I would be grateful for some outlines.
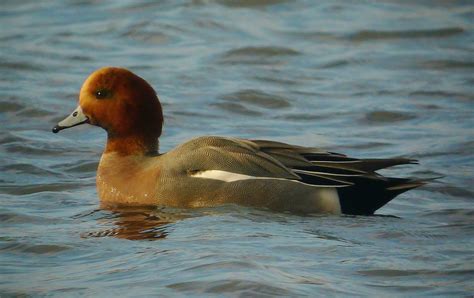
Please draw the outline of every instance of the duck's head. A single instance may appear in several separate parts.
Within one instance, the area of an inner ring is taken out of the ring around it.
[[[145,80],[126,69],[113,67],[105,67],[94,72],[85,80],[80,91],[79,105],[72,113],[53,128],[54,133],[67,128],[87,123],[101,127],[107,131],[108,139],[106,151],[116,151],[127,154],[134,153],[152,153],[157,151],[158,138],[162,133],[163,117],[161,105],[154,90]]]

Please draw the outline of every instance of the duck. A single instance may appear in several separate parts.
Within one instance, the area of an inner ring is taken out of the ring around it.
[[[404,164],[416,164],[417,160],[406,158],[354,158],[343,154],[310,147],[299,146],[276,141],[215,136],[203,136],[194,138],[165,153],[159,152],[159,140],[163,126],[163,110],[157,94],[150,84],[144,79],[127,69],[118,67],[103,67],[90,74],[80,89],[77,109],[51,129],[55,133],[65,129],[85,124],[101,127],[107,134],[107,141],[97,169],[96,186],[101,205],[108,206],[151,206],[177,208],[208,208],[228,204],[267,209],[282,212],[309,214],[333,214],[370,215],[400,194],[423,185],[427,182],[420,179],[386,177],[376,172],[381,169]]]

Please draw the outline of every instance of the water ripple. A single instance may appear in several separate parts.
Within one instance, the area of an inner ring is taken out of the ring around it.
[[[349,36],[350,39],[357,42],[361,42],[377,40],[392,39],[400,39],[423,38],[442,38],[454,36],[459,35],[465,32],[464,28],[456,27],[450,27],[446,28],[435,29],[419,30],[414,30],[392,31],[382,31],[366,30],[357,32]]]
[[[405,112],[385,111],[373,111],[366,114],[364,120],[368,123],[372,124],[379,123],[389,123],[405,121],[414,119],[417,116],[413,114]]]
[[[279,109],[286,108],[290,107],[290,100],[284,97],[276,95],[270,94],[257,90],[241,90],[233,93],[222,95],[221,98],[227,101],[232,102],[239,102],[246,103],[264,108],[273,109]]]
[[[222,293],[232,294],[237,296],[260,295],[270,296],[279,295],[277,296],[295,295],[283,287],[279,287],[266,284],[261,281],[257,282],[249,280],[239,280],[234,277],[232,280],[225,279],[214,281],[195,281],[176,283],[168,285],[168,287],[181,292],[190,293],[224,294]]]
[[[297,51],[290,48],[282,47],[276,47],[245,47],[236,49],[232,49],[224,53],[220,58],[219,62],[226,64],[272,64],[279,63],[286,60],[289,57],[300,55],[300,52]]]

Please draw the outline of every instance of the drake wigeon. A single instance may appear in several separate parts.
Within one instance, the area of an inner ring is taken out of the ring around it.
[[[158,139],[162,133],[163,119],[162,108],[155,91],[145,80],[124,68],[106,67],[93,72],[85,81],[80,91],[78,107],[66,118],[53,128],[54,134],[61,130],[86,123],[101,127],[107,131],[107,143],[98,167],[96,184],[101,203],[108,205],[142,206],[149,205],[183,208],[196,207],[209,207],[231,203],[299,213],[318,213],[370,215],[401,193],[422,185],[427,181],[404,178],[384,177],[374,171],[396,165],[417,163],[415,160],[402,158],[380,159],[355,159],[342,154],[266,140],[250,140],[226,137],[206,136],[195,138],[166,153],[159,153]]]

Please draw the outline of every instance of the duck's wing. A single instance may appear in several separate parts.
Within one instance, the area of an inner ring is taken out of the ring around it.
[[[341,187],[351,185],[353,183],[325,175],[315,176],[311,179],[303,179],[305,175],[313,174],[311,161],[295,151],[283,150],[272,150],[262,141],[254,141],[243,139],[208,136],[193,139],[172,150],[168,154],[173,155],[174,167],[185,169],[188,174],[192,176],[231,180],[248,178],[252,177],[259,178],[270,178],[294,180],[315,186],[328,187]],[[304,148],[295,146],[291,148]],[[280,143],[272,142],[276,145]],[[305,171],[312,172],[307,174]]]
[[[323,150],[318,148],[304,147],[278,142],[263,140],[251,140],[251,142],[257,145],[259,149],[283,163],[287,167],[291,169],[295,172],[310,171],[324,175],[331,175],[344,177],[359,176],[371,176],[374,178],[381,177],[375,171],[397,165],[408,164],[415,164],[418,162],[414,159],[400,158],[378,159],[360,159],[349,157],[343,154]]]
[[[396,165],[417,163],[415,160],[402,158],[386,159],[358,159],[349,157],[345,155],[314,148],[302,147],[273,141],[215,137],[200,137],[187,142],[168,153],[170,158],[165,159],[171,162],[163,167],[194,177],[221,180],[227,182],[250,179],[268,179],[291,180],[317,187],[328,187],[337,189],[342,212],[348,214],[371,214],[399,194],[416,187],[423,185],[427,181],[407,178],[393,178],[379,175],[376,170]]]

